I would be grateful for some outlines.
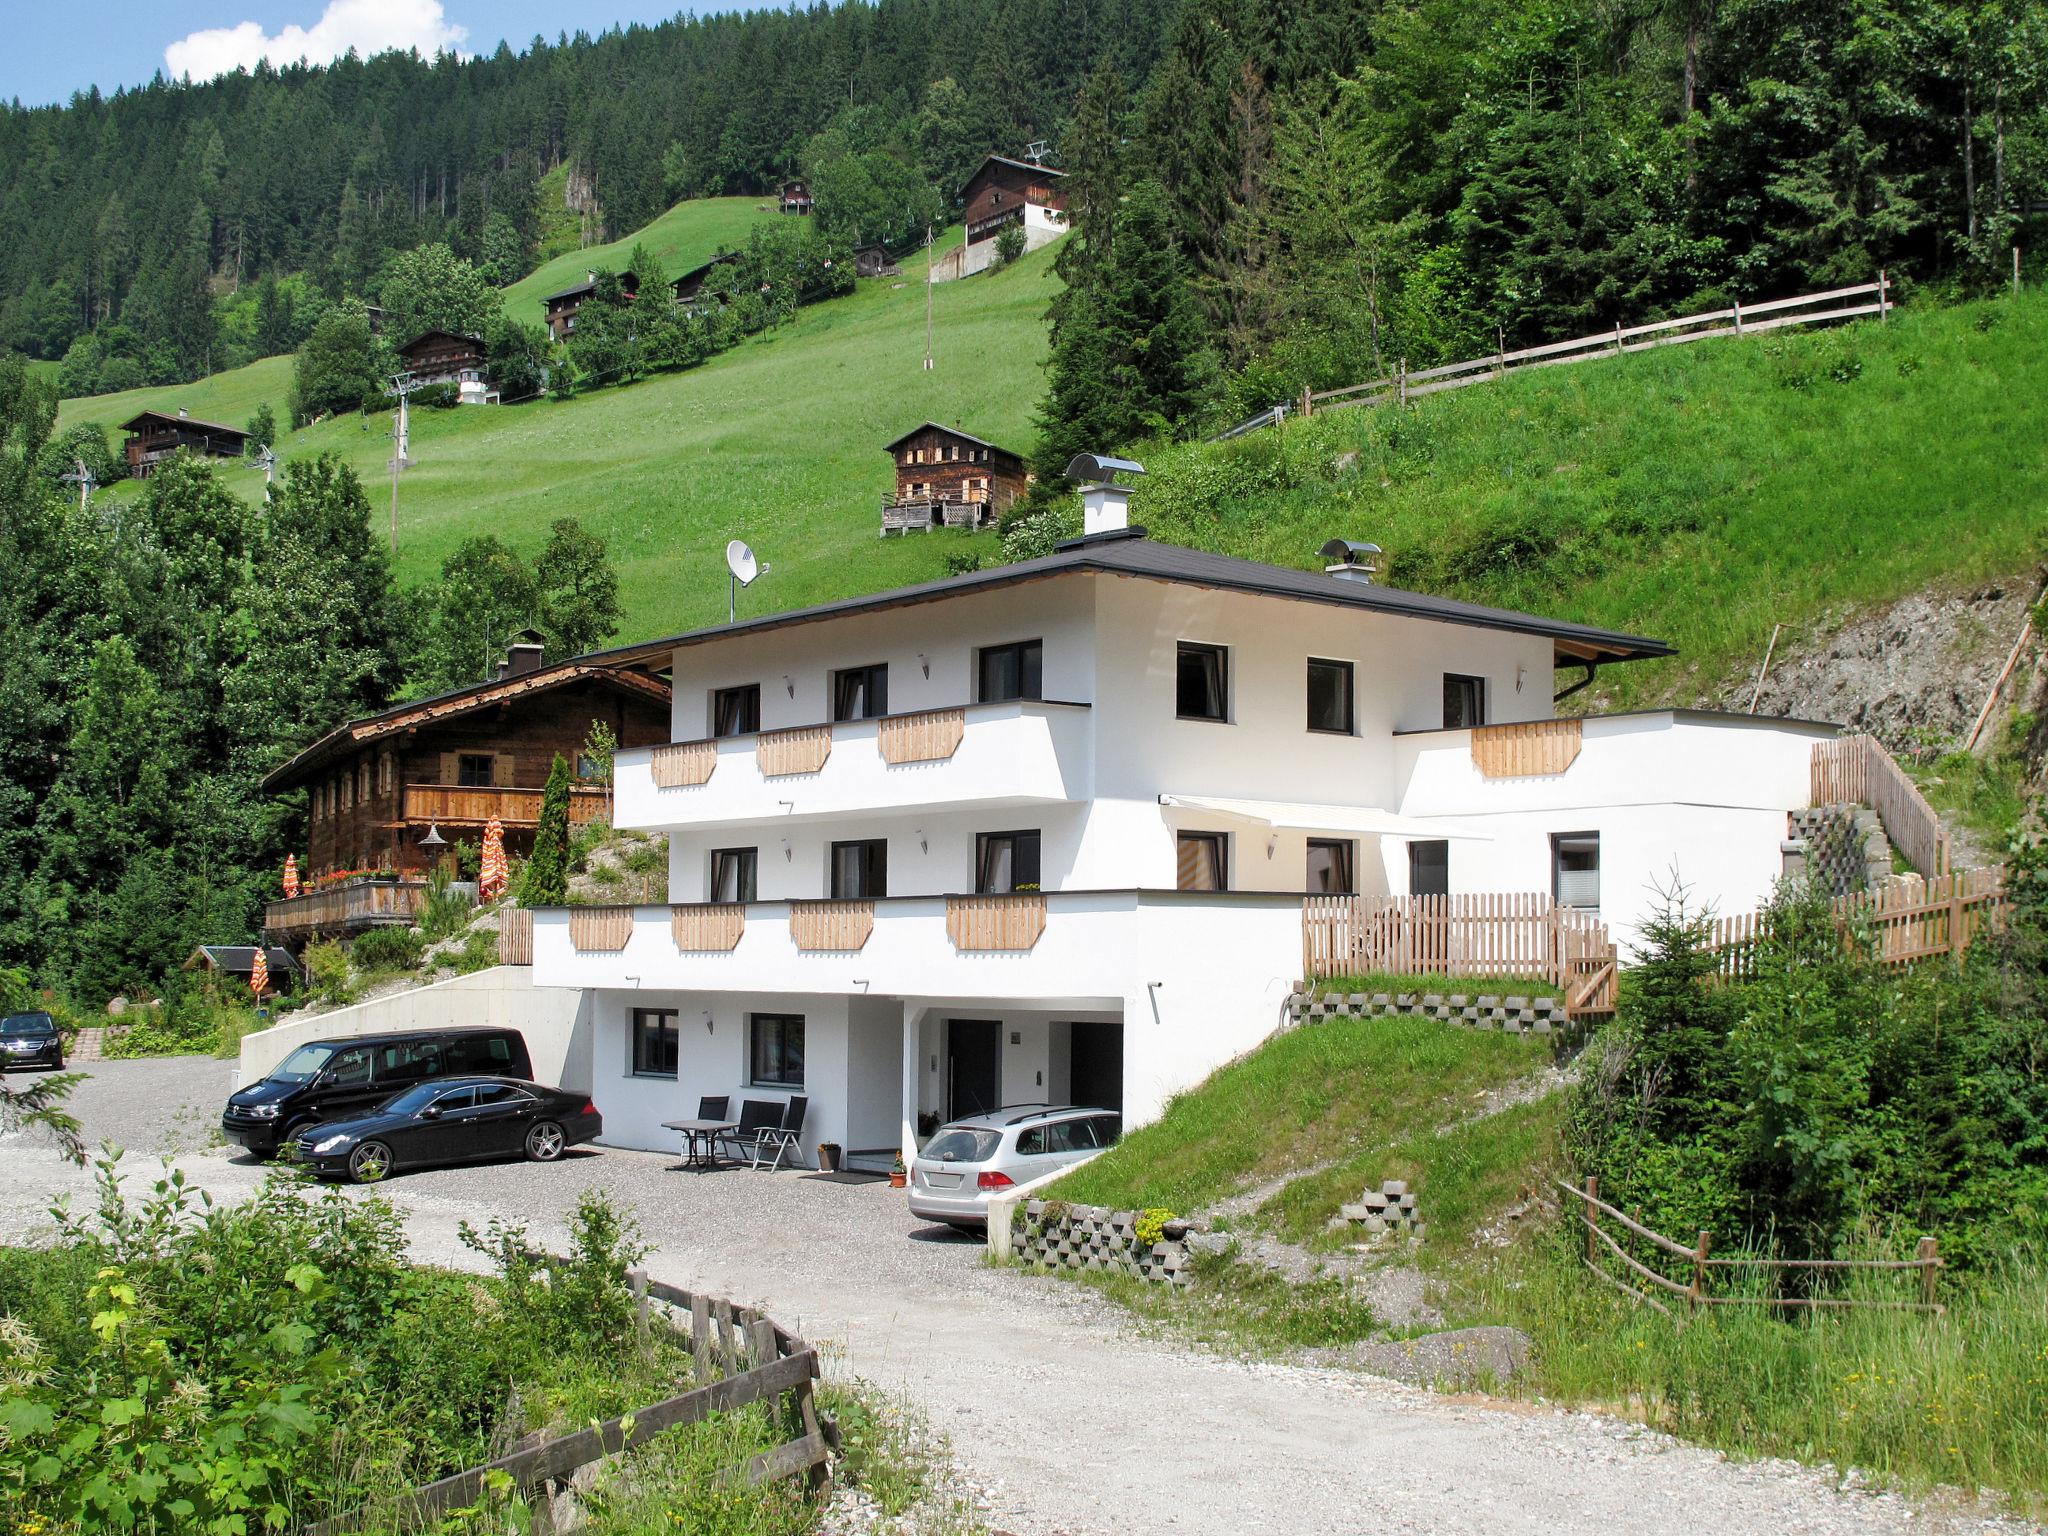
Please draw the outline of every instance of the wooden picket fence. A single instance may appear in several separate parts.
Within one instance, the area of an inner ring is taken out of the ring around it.
[[[1403,360],[1389,376],[1329,391],[1306,391],[1296,400],[1278,403],[1209,439],[1219,443],[1283,422],[1291,413],[1309,417],[1321,410],[1406,403],[1422,396],[1488,381],[1525,368],[1554,366],[1716,337],[1752,335],[1791,326],[1855,318],[1873,314],[1884,320],[1892,306],[1887,273],[1880,270],[1876,281],[1747,305],[1737,302],[1727,308],[1632,326],[1621,326],[1582,337],[1410,371]]]
[[[530,966],[533,962],[533,911],[525,908],[502,908],[499,913],[498,958],[500,964]]]
[[[1866,935],[1875,961],[1895,969],[1933,958],[1960,959],[1980,936],[2001,926],[2010,907],[2000,866],[1963,870],[1928,881],[1904,876],[1874,891],[1852,893],[1830,903],[1850,944]],[[1727,979],[1748,979],[1756,974],[1759,953],[1770,934],[1770,913],[1757,912],[1712,919],[1708,944],[1717,956],[1717,974]]]
[[[494,1484],[524,1493],[564,1479],[581,1467],[621,1453],[667,1429],[690,1424],[755,1403],[788,1400],[801,1431],[795,1438],[723,1473],[725,1480],[756,1484],[803,1475],[821,1495],[830,1485],[830,1455],[839,1442],[838,1428],[817,1409],[813,1384],[822,1376],[817,1351],[763,1313],[724,1299],[699,1295],[631,1273],[641,1328],[675,1328],[668,1316],[655,1314],[651,1303],[660,1302],[688,1317],[696,1386],[692,1390],[413,1489],[380,1506],[380,1514],[424,1530],[453,1510],[477,1504]],[[358,1511],[302,1527],[300,1536],[339,1536],[362,1527],[366,1512]]]
[[[1597,1177],[1587,1177],[1582,1188],[1558,1179],[1558,1188],[1580,1203],[1578,1218],[1586,1233],[1584,1264],[1599,1279],[1669,1317],[1672,1306],[1660,1294],[1689,1308],[1754,1305],[1789,1308],[1898,1310],[1939,1314],[1946,1310],[1937,1300],[1938,1277],[1943,1266],[1934,1237],[1922,1237],[1911,1260],[1805,1260],[1754,1256],[1714,1257],[1710,1232],[1700,1230],[1691,1248],[1651,1229],[1599,1198]],[[1762,1268],[1778,1273],[1838,1274],[1853,1271],[1916,1273],[1917,1301],[1883,1301],[1860,1297],[1711,1294],[1708,1281],[1717,1274]],[[1679,1261],[1689,1271],[1685,1281],[1677,1280],[1628,1251],[1630,1238],[1639,1252]],[[1605,1266],[1607,1259],[1619,1260],[1619,1275]],[[1625,1235],[1619,1240],[1606,1229],[1610,1223]]]
[[[1539,893],[1473,893],[1456,895],[1315,895],[1303,899],[1303,975],[1306,980],[1377,973],[1442,975],[1447,978],[1540,977],[1564,989],[1570,1014],[1612,1013],[1616,1000],[1618,953],[1602,922]]]
[[[1875,809],[1889,839],[1921,875],[1933,878],[1951,873],[1950,839],[1938,816],[1912,779],[1877,739],[1868,735],[1851,735],[1814,743],[1810,775],[1810,803],[1815,807],[1842,804],[1866,804]]]

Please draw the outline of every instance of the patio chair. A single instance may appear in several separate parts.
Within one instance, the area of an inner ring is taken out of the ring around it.
[[[753,1165],[757,1171],[763,1167],[763,1158],[772,1146],[775,1156],[767,1165],[769,1171],[778,1171],[785,1154],[797,1165],[801,1165],[801,1134],[807,1108],[807,1096],[794,1096],[787,1103],[779,1125],[762,1129],[757,1133]]]
[[[721,1120],[729,1113],[729,1096],[700,1096],[696,1118],[703,1120]]]
[[[731,1148],[734,1161],[755,1157],[757,1138],[762,1131],[779,1128],[783,1113],[782,1105],[772,1101],[742,1100],[738,1124],[720,1138],[723,1144]]]

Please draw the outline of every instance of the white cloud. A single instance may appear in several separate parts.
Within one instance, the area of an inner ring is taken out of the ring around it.
[[[437,51],[456,51],[468,35],[466,29],[447,20],[441,0],[331,0],[311,28],[289,25],[269,37],[257,21],[244,21],[235,26],[203,29],[171,43],[164,52],[169,75],[201,82],[239,68],[252,68],[266,58],[279,67],[303,60],[315,64],[328,63],[352,49],[365,58],[384,51],[414,49],[429,58]]]

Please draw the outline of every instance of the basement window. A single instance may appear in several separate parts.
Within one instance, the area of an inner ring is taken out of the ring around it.
[[[1558,905],[1596,912],[1600,906],[1600,838],[1597,832],[1554,834],[1551,839],[1554,871],[1553,896]]]

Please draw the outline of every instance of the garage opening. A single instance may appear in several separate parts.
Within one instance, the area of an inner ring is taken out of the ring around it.
[[[1071,1102],[1077,1106],[1106,1108],[1121,1112],[1123,1105],[1124,1045],[1122,1024],[1118,1022],[1076,1022],[1070,1024],[1070,1070],[1069,1087]]]
[[[1000,1023],[995,1020],[949,1019],[946,1052],[946,1118],[953,1120],[989,1113],[1000,1105]]]

